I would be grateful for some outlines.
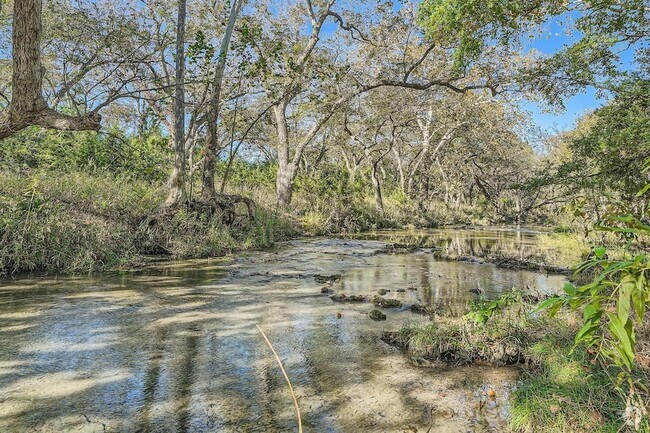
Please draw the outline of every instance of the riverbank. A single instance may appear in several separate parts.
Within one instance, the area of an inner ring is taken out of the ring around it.
[[[626,395],[615,385],[617,369],[595,359],[595,353],[582,346],[574,347],[574,337],[583,324],[580,315],[563,309],[552,317],[545,311],[538,311],[537,302],[532,303],[519,293],[513,292],[492,301],[476,301],[465,313],[452,316],[434,315],[430,323],[422,325],[407,324],[398,331],[384,332],[381,339],[401,349],[412,359],[448,365],[487,365],[494,366],[515,365],[521,368],[518,384],[510,396],[508,423],[511,431],[519,433],[551,433],[564,432],[587,433],[611,433],[625,431],[649,431],[647,415],[638,419],[626,409]],[[637,335],[637,349],[640,359],[645,359],[650,349],[648,342],[650,328],[647,323]],[[650,381],[650,362],[635,371],[633,381],[641,384]]]
[[[177,260],[192,258],[220,256],[238,251],[268,247],[277,241],[291,238],[297,233],[295,223],[264,206],[258,207],[254,221],[244,221],[230,225],[223,224],[219,218],[208,218],[204,215],[183,209],[166,218],[159,218],[159,209],[165,198],[164,185],[136,179],[106,175],[78,173],[36,173],[29,175],[0,172],[0,274],[10,275],[35,271],[54,272],[84,272],[137,267],[146,255],[164,255]]]
[[[356,231],[401,227],[416,220],[421,224],[437,225],[457,222],[460,215],[433,213],[425,218],[410,205],[386,198],[386,212],[380,216],[371,204],[359,199],[345,206],[340,203],[314,204],[311,192],[299,190],[296,194],[294,207],[288,212],[281,213],[274,210],[272,190],[265,184],[256,189],[234,188],[231,192],[253,198],[258,204],[254,221],[241,218],[232,225],[224,225],[219,218],[209,218],[203,214],[182,209],[167,218],[160,219],[160,208],[165,199],[166,187],[161,180],[146,180],[123,175],[100,173],[26,170],[21,172],[0,170],[0,275],[13,275],[32,272],[60,273],[87,272],[138,267],[148,255],[162,255],[176,260],[221,256],[239,251],[266,248],[278,241],[327,233],[347,236]],[[423,246],[427,244],[416,239],[410,245]],[[420,216],[413,220],[414,212]]]

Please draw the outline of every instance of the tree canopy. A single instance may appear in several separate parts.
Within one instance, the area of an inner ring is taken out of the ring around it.
[[[632,51],[641,65],[648,65],[650,8],[647,0],[598,0],[576,1],[535,0],[495,1],[465,0],[424,0],[419,7],[420,21],[428,36],[452,50],[456,68],[463,70],[479,59],[489,45],[498,44],[516,51],[539,35],[542,28],[550,22],[557,21],[563,24],[561,31],[567,31],[571,37],[570,42],[559,48],[553,54],[539,57],[532,63],[521,68],[521,83],[530,81],[556,102],[560,102],[559,96],[571,94],[586,86],[607,86],[606,81],[617,77],[625,72],[618,63],[623,52]]]

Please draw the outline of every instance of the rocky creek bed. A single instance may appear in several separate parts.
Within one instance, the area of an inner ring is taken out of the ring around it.
[[[476,296],[469,291],[479,286],[485,297],[495,297],[513,287],[527,287],[536,293],[550,293],[563,285],[564,277],[521,270],[501,269],[492,265],[437,260],[430,252],[388,253],[386,241],[311,239],[288,242],[271,251],[251,253],[228,259],[181,262],[152,266],[140,271],[99,275],[94,277],[30,278],[3,281],[0,287],[0,431],[15,432],[105,431],[280,432],[296,430],[293,408],[284,379],[255,325],[264,329],[284,363],[299,399],[305,432],[415,432],[504,431],[508,395],[517,380],[517,368],[478,365],[454,367],[421,363],[380,338],[383,333],[399,330],[405,322],[427,322],[430,311],[464,309]],[[342,295],[364,299],[358,302],[333,302],[330,296]]]

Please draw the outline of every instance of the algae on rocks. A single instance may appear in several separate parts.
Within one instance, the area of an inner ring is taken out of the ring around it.
[[[341,274],[326,275],[316,274],[314,277],[315,281],[320,284],[330,283],[338,281],[341,279]]]
[[[398,308],[402,306],[402,302],[396,299],[387,299],[380,296],[374,296],[372,303],[381,308]]]
[[[366,298],[364,296],[358,295],[352,295],[348,296],[344,294],[338,294],[330,296],[330,299],[335,302],[365,302]]]

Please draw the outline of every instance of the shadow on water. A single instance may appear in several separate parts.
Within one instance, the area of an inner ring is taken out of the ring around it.
[[[426,320],[403,309],[386,310],[388,320],[377,324],[366,316],[372,304],[336,304],[322,294],[313,274],[343,274],[343,278],[332,286],[336,291],[371,297],[381,288],[392,290],[388,295],[408,303],[451,306],[471,302],[470,288],[481,286],[490,297],[514,286],[547,291],[562,286],[561,278],[467,263],[442,262],[423,252],[405,255],[374,254],[385,244],[378,241],[320,239],[288,242],[275,251],[256,253],[225,261],[193,261],[150,266],[142,271],[67,278],[36,277],[4,281],[0,288],[0,432],[40,431],[44,432],[79,431],[199,432],[204,431],[271,432],[296,430],[292,402],[282,375],[254,325],[259,323],[274,344],[291,377],[302,408],[305,431],[321,432],[425,430],[435,424],[438,431],[479,430],[476,420],[482,416],[471,411],[471,395],[481,383],[504,383],[515,378],[510,371],[473,367],[474,389],[451,390],[460,379],[454,373],[415,367],[402,355],[376,338],[383,329],[397,329],[405,320]],[[468,409],[457,417],[447,417],[443,411],[463,403]],[[496,415],[489,425],[497,429],[500,421]],[[449,393],[448,403],[438,396]],[[411,288],[399,294],[396,288]]]

